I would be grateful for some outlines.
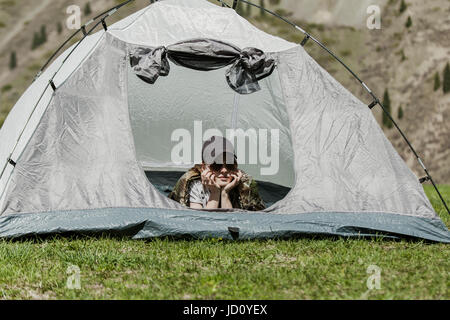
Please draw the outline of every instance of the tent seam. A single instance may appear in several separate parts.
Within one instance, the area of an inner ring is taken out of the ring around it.
[[[389,214],[399,216],[406,216],[416,218],[433,220],[434,221],[439,221],[443,223],[439,216],[436,217],[420,216],[415,215],[398,213],[387,211],[338,211],[311,211],[295,213],[276,213],[261,211],[238,210],[226,211],[212,211],[192,209],[188,207],[176,208],[159,207],[131,206],[110,206],[106,207],[73,209],[56,209],[32,212],[17,212],[0,215],[0,217],[27,215],[46,213],[68,212],[81,211],[107,210],[110,209],[152,209],[163,210],[186,211],[205,213],[210,212],[224,214],[248,214],[259,215],[263,214],[276,216],[285,215],[287,216],[309,214],[341,214]]]
[[[294,191],[297,185],[298,181],[297,182],[298,174],[296,169],[296,165],[297,159],[296,152],[294,149],[294,138],[292,122],[292,118],[289,105],[286,98],[285,91],[281,77],[281,72],[280,74],[278,67],[277,72],[279,81],[284,104],[286,108],[286,112],[288,113],[289,122],[289,126],[291,145],[293,149],[293,158],[294,184],[284,198],[276,202],[269,207],[264,210],[266,212],[270,211],[275,206],[281,202],[289,197]],[[280,58],[280,53],[274,53],[277,57],[277,66],[279,66]],[[298,51],[298,47],[302,46],[293,47]],[[285,51],[294,50],[292,48]]]

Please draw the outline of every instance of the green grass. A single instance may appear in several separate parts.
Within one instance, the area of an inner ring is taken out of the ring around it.
[[[448,245],[429,243],[422,241],[391,241],[379,239],[370,240],[337,238],[333,239],[305,239],[285,241],[260,241],[226,242],[218,239],[205,241],[172,241],[165,239],[150,241],[138,241],[114,238],[66,238],[56,237],[51,239],[18,241],[0,241],[0,298],[9,299],[236,299],[450,299],[449,288],[450,253]],[[381,268],[380,289],[368,291],[366,284],[369,275],[366,270],[371,264]],[[80,268],[81,289],[68,289],[66,283],[69,276],[67,270],[72,264]],[[426,191],[433,205],[446,224],[450,226],[450,218],[430,187],[426,185]],[[441,186],[445,198],[450,200],[450,186]]]

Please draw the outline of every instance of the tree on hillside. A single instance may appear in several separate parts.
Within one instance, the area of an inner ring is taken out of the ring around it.
[[[260,5],[261,9],[260,10],[260,14],[261,16],[265,16],[265,12],[266,13],[264,9],[265,9],[265,2],[264,0],[260,0]]]
[[[11,70],[15,69],[17,65],[17,60],[16,53],[14,50],[12,53],[11,51],[10,60],[9,66],[10,70]]]
[[[444,70],[443,81],[443,89],[444,93],[446,93],[450,92],[450,65],[448,62]]]
[[[391,104],[388,89],[386,89],[384,93],[383,101],[382,103],[385,110],[390,114],[391,114]],[[383,125],[388,128],[392,128],[393,126],[392,122],[385,112],[383,112],[383,116],[382,121]]]
[[[249,17],[251,16],[252,6],[251,4],[247,3],[246,12],[246,16]]]
[[[236,8],[236,12],[240,15],[245,17],[246,16],[246,12],[244,10],[243,5],[244,4],[240,1],[239,0]]]
[[[35,32],[33,37],[32,44],[32,50],[36,49],[38,47],[47,41],[47,37],[46,26],[42,24],[40,32]]]
[[[434,91],[437,91],[440,87],[441,83],[440,82],[440,77],[438,72],[436,72],[434,78]]]
[[[63,30],[63,27],[61,22],[58,22],[57,25],[57,30],[58,34],[61,34]]]
[[[407,9],[407,6],[404,0],[402,0],[400,5],[399,12],[402,13]]]
[[[412,21],[411,16],[408,16],[405,26],[407,27],[405,28],[410,28],[412,25]]]
[[[33,50],[37,48],[41,43],[39,42],[41,41],[40,38],[40,34],[37,32],[35,32],[33,36],[32,44],[31,49]]]
[[[398,119],[402,119],[404,114],[404,113],[401,105],[398,110]]]
[[[92,12],[90,5],[90,2],[87,2],[84,8],[84,15],[88,16],[88,14],[89,16]]]
[[[47,41],[47,37],[46,26],[44,25],[41,26],[40,37],[40,44],[42,44],[46,42]]]

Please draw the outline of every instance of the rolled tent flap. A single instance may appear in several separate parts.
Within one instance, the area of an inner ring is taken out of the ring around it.
[[[261,90],[258,81],[270,76],[275,68],[275,61],[267,57],[262,50],[255,48],[247,48],[241,49],[231,44],[220,41],[209,39],[192,39],[194,40],[183,41],[167,47],[162,46],[155,48],[150,48],[138,47],[134,48],[130,54],[130,63],[133,70],[140,79],[150,84],[154,84],[160,76],[168,76],[170,69],[169,60],[178,65],[188,68],[203,71],[209,71],[219,69],[231,65],[226,74],[226,78],[229,85],[233,90],[241,94],[250,94]]]
[[[167,51],[165,47],[159,47],[154,49],[144,48],[137,48],[130,56],[130,62],[133,70],[140,79],[153,85],[160,76],[167,76],[170,71],[170,66],[166,57]]]

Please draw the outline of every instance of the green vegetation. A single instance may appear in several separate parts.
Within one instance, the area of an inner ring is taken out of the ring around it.
[[[90,2],[87,2],[84,8],[84,15],[89,16],[92,12],[90,4]]]
[[[285,18],[292,16],[293,13],[285,9],[281,8],[278,8],[273,11],[278,15],[282,17],[286,17]]]
[[[57,33],[60,34],[61,34],[63,30],[63,26],[61,22],[58,22],[57,25]]]
[[[440,87],[441,83],[440,81],[440,77],[438,72],[436,72],[434,78],[434,91],[437,91]]]
[[[341,51],[340,50],[340,55],[343,57],[347,57],[351,55],[351,53],[352,53],[350,49],[345,49]]]
[[[7,84],[5,85],[1,88],[1,92],[4,93],[5,93],[11,90],[12,89],[12,85],[11,84]]]
[[[32,50],[36,49],[40,44],[40,37],[38,32],[35,32],[33,37],[32,46],[31,45]]]
[[[247,13],[247,12],[248,11],[244,10],[243,3],[240,1],[239,1],[236,8],[236,12],[240,15],[244,17],[246,17]]]
[[[404,52],[404,49],[402,49],[398,51],[397,50],[396,55],[400,55],[401,62],[405,61],[407,58]]]
[[[398,110],[398,119],[402,119],[404,115],[404,112],[402,106],[400,106]]]
[[[384,93],[383,101],[382,103],[385,110],[390,114],[391,114],[391,103],[388,90],[387,88]],[[385,112],[383,112],[383,115],[382,122],[385,127],[389,128],[389,129],[393,127],[393,124],[389,117],[387,116]]]
[[[450,66],[448,62],[444,70],[443,77],[443,89],[444,93],[446,93],[450,92]]]
[[[42,25],[40,31],[41,32],[35,32],[34,35],[32,43],[32,50],[36,49],[47,41],[47,35],[46,26],[44,25]]]
[[[0,299],[443,299],[450,299],[448,276],[450,268],[450,251],[448,245],[407,240],[397,241],[377,239],[311,238],[283,241],[279,240],[231,242],[218,239],[194,241],[160,239],[151,241],[139,241],[105,236],[98,238],[81,237],[41,239],[14,241],[0,240]],[[371,264],[381,268],[380,290],[367,291],[366,283],[370,275],[367,270]],[[433,205],[449,227],[450,219],[431,187],[427,185],[425,189]],[[70,266],[77,266],[80,271],[80,290],[68,289],[66,285],[70,274],[66,273]],[[450,198],[450,186],[441,186],[445,198]]]
[[[406,29],[407,28],[410,28],[412,25],[412,21],[411,16],[408,16],[407,20],[405,24]]]
[[[12,53],[11,51],[9,66],[10,70],[12,70],[16,68],[17,66],[17,58],[16,53],[14,50]]]
[[[404,12],[405,10],[406,12],[407,6],[407,5],[404,0],[402,0],[400,6],[399,10],[400,14]]]
[[[47,40],[47,36],[46,27],[47,26],[43,25],[41,27],[40,35],[42,43],[45,43]]]
[[[260,0],[260,5],[261,7],[260,12],[260,16],[263,17],[267,14],[266,13],[264,9],[262,8],[265,8],[265,2],[264,0]]]
[[[246,16],[249,17],[251,16],[252,10],[252,5],[248,3],[247,2],[246,9]]]

